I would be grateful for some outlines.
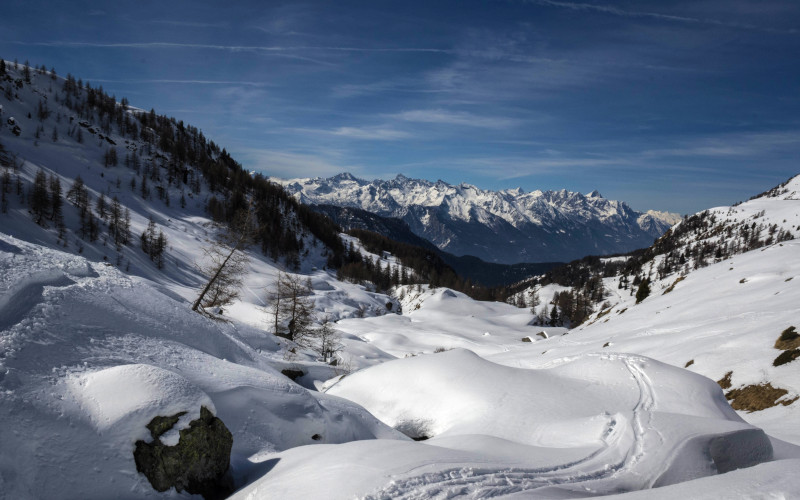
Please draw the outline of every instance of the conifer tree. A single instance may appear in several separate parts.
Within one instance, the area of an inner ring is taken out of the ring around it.
[[[639,287],[636,293],[636,303],[639,303],[649,296],[650,292],[650,282],[649,278],[644,278],[639,285]]]
[[[80,210],[81,215],[84,215],[88,208],[89,202],[89,193],[80,175],[78,175],[70,188],[67,192],[66,197],[74,206]]]
[[[11,176],[9,170],[4,170],[0,182],[0,213],[8,213],[8,195],[11,191]],[[0,63],[2,60],[0,58]]]
[[[109,211],[109,226],[108,228],[109,234],[114,242],[117,249],[119,250],[126,241],[127,239],[125,235],[125,225],[124,214],[120,203],[117,197],[114,195]]]
[[[62,195],[62,190],[60,180],[57,176],[51,174],[49,178],[49,185],[50,213],[49,217],[59,228],[63,226],[63,217],[62,208],[63,204]]]
[[[196,311],[201,308],[219,307],[227,304],[238,298],[244,275],[250,260],[244,251],[252,242],[254,233],[252,209],[248,208],[239,213],[235,221],[229,225],[225,231],[220,232],[214,241],[203,250],[206,256],[206,262],[197,266],[208,279],[194,303],[191,310]]]
[[[107,216],[107,204],[106,199],[103,193],[101,193],[96,203],[96,209],[99,217],[103,220],[105,220]]]
[[[35,222],[40,225],[44,225],[44,218],[50,215],[51,207],[48,192],[47,176],[44,171],[40,169],[35,176],[31,194],[31,210]]]

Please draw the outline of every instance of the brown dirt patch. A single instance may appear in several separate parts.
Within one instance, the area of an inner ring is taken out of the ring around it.
[[[694,359],[690,360],[685,364],[685,368],[687,368],[692,365],[694,364]]]
[[[797,333],[794,326],[791,326],[784,330],[776,341],[774,345],[775,349],[786,350],[800,348],[800,334]]]
[[[788,363],[800,357],[800,349],[792,349],[782,352],[773,362],[773,366],[777,367]]]
[[[664,295],[673,291],[676,285],[685,279],[685,277],[684,276],[680,276],[664,291],[662,295]]]
[[[731,381],[732,371],[728,371],[723,378],[717,381],[718,385],[724,390],[725,389],[729,389],[732,385]]]
[[[769,383],[758,385],[751,385],[729,391],[725,395],[734,409],[750,412],[758,411],[773,407],[780,404],[787,406],[798,400],[799,396],[789,400],[777,401],[788,393],[787,389],[775,388]]]

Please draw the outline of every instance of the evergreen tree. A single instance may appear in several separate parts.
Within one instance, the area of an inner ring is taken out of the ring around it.
[[[130,242],[131,217],[131,213],[129,209],[125,207],[124,214],[122,230],[122,243],[126,245]]]
[[[107,216],[107,204],[106,199],[103,193],[101,193],[96,203],[96,210],[99,217],[103,220],[105,220]]]
[[[40,225],[44,225],[44,218],[50,215],[51,210],[51,206],[48,194],[48,188],[47,177],[44,171],[40,169],[36,174],[35,177],[31,194],[31,210],[35,222]]]
[[[141,248],[157,266],[160,270],[164,264],[164,255],[167,245],[167,238],[162,231],[158,229],[154,220],[150,217],[147,228],[140,237]]]
[[[62,190],[60,180],[57,176],[51,174],[49,180],[50,215],[50,220],[54,221],[59,228],[63,226],[63,219],[62,208],[63,204],[62,195]]]
[[[558,325],[560,320],[559,317],[559,312],[557,306],[554,304],[551,310],[549,324],[554,327]]]
[[[117,249],[120,250],[127,238],[125,236],[125,227],[124,214],[120,203],[117,197],[114,195],[109,211],[109,224],[108,228],[109,234],[114,242]]]
[[[11,184],[12,182],[10,172],[4,169],[0,183],[0,213],[8,213],[8,195],[11,191]],[[2,62],[1,58],[0,62]]]
[[[639,303],[649,296],[650,292],[650,282],[649,278],[644,278],[639,285],[639,287],[636,293],[636,303]]]
[[[89,204],[89,194],[80,175],[78,175],[66,195],[67,200],[80,210],[81,215],[84,215],[88,208]]]

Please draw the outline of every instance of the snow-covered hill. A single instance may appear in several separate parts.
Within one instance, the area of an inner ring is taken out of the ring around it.
[[[677,214],[651,211],[644,213],[636,212],[623,202],[604,199],[596,190],[588,195],[565,190],[524,192],[520,189],[497,191],[483,190],[469,184],[451,185],[442,181],[432,182],[398,175],[395,179],[366,181],[345,173],[329,178],[277,180],[302,203],[357,207],[380,215],[404,220],[416,234],[429,240],[441,249],[456,255],[474,255],[487,261],[505,263],[566,261],[592,254],[620,253],[648,246],[668,228],[681,219]]]

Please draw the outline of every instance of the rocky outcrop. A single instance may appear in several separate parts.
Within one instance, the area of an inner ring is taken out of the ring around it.
[[[153,439],[152,442],[136,441],[134,455],[137,471],[145,475],[155,490],[162,492],[174,487],[178,492],[185,491],[192,494],[201,494],[206,500],[224,498],[233,492],[233,486],[227,473],[230,462],[230,454],[233,442],[232,435],[223,422],[203,406],[198,419],[191,421],[188,428],[179,431],[180,437],[178,444],[174,446],[168,446],[161,442],[160,437],[174,426],[185,412],[170,416],[157,416],[147,426]]]

